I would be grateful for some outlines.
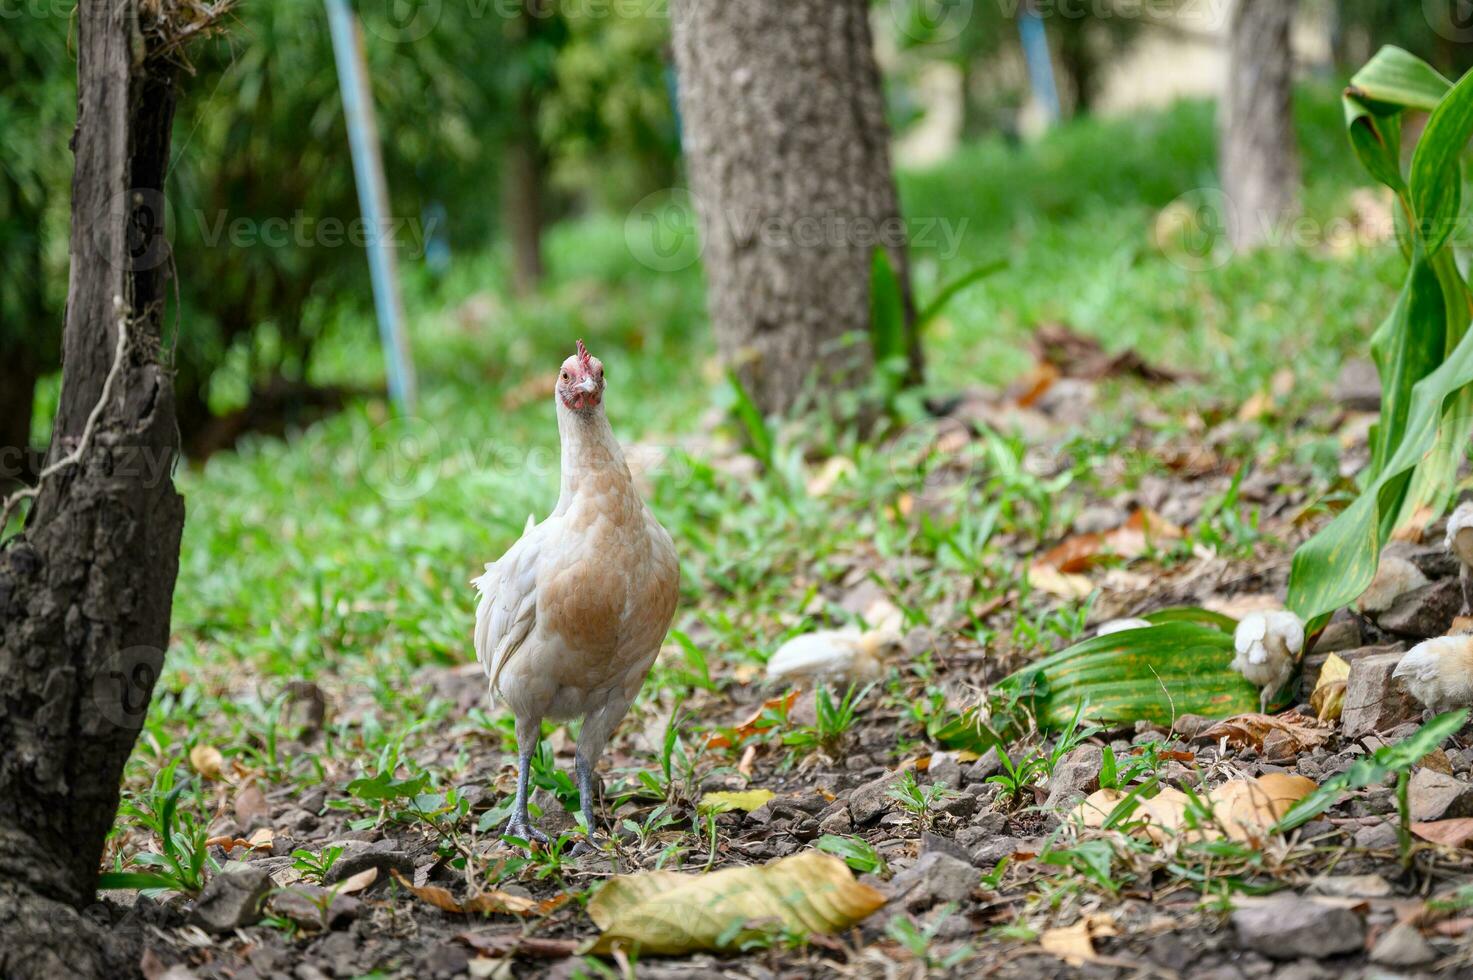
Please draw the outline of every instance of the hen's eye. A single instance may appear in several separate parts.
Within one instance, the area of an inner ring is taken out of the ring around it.
[[[570,375],[565,371],[560,372],[560,379],[566,381]]]

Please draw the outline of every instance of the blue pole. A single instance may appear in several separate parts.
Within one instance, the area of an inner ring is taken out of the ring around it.
[[[1018,28],[1033,91],[1044,108],[1049,124],[1058,123],[1061,112],[1044,22],[1031,5],[1026,4],[1019,12]]]
[[[388,384],[391,397],[402,413],[412,413],[416,399],[415,373],[404,326],[404,319],[392,242],[385,240],[392,225],[388,218],[388,199],[372,105],[357,22],[346,0],[325,0],[340,86],[361,213],[368,229],[367,249],[377,321],[388,370]]]

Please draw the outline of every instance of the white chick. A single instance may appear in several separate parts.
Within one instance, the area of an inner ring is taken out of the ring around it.
[[[1154,625],[1150,621],[1140,618],[1121,618],[1108,621],[1097,627],[1096,636],[1103,636],[1135,629],[1150,627]]]
[[[1234,634],[1234,644],[1237,655],[1230,665],[1249,681],[1261,688],[1260,701],[1262,710],[1266,711],[1269,699],[1285,685],[1293,674],[1305,640],[1304,625],[1298,616],[1289,611],[1273,610],[1249,613],[1239,623]]]
[[[1357,601],[1357,608],[1364,614],[1374,615],[1389,610],[1398,598],[1407,593],[1428,584],[1428,579],[1415,564],[1404,558],[1392,556],[1382,556],[1371,583]]]
[[[1399,661],[1392,676],[1399,681],[1412,696],[1436,713],[1473,706],[1473,635],[1459,634],[1432,638],[1416,645]]]
[[[850,629],[818,631],[792,637],[773,654],[767,665],[767,675],[770,680],[788,680],[821,678],[838,682],[864,682],[878,679],[884,675],[886,658],[899,650],[900,637],[891,630],[878,630],[865,633]]]
[[[1473,614],[1473,502],[1464,502],[1455,509],[1448,520],[1445,542],[1447,548],[1460,562],[1460,579],[1464,601],[1462,612],[1464,616]]]

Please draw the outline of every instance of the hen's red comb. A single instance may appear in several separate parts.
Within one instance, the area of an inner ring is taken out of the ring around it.
[[[591,365],[590,356],[582,340],[578,339],[576,343],[576,354],[584,368],[591,370]]]

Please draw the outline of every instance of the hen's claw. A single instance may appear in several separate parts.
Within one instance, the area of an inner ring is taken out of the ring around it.
[[[513,819],[506,827],[503,832],[503,836],[518,838],[533,844],[546,846],[549,842],[549,837],[529,822]]]

